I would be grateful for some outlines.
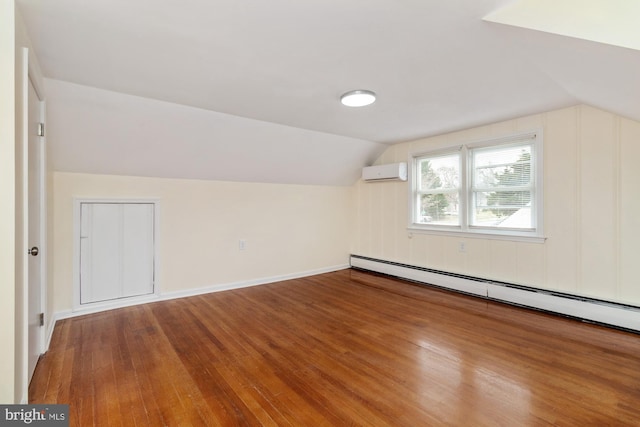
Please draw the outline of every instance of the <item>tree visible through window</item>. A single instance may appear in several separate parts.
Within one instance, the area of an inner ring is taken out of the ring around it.
[[[429,216],[437,221],[445,217],[446,208],[449,204],[444,194],[440,193],[434,194],[425,194],[422,199],[422,204],[421,209],[423,216]],[[426,160],[421,165],[422,188],[427,189],[438,189],[442,188],[442,181],[438,175],[433,171],[430,160]]]
[[[510,234],[537,237],[541,232],[541,190],[542,178],[539,174],[539,162],[542,145],[537,134],[532,133],[503,139],[453,148],[448,152],[417,155],[413,157],[412,224],[417,228],[481,233]]]
[[[459,221],[459,162],[459,155],[442,156],[422,159],[419,164],[420,175],[419,190],[419,216],[418,221],[422,223],[444,224],[457,225]]]

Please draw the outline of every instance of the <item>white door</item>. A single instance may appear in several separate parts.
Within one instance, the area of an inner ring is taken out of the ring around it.
[[[43,139],[39,134],[39,125],[42,121],[40,100],[31,82],[29,82],[28,97],[28,236],[27,240],[30,254],[28,264],[28,380],[30,381],[43,347],[43,328],[40,321],[40,316],[43,312],[42,301],[42,273],[43,269],[42,260],[41,231],[42,211],[42,177]]]
[[[144,295],[154,294],[154,203],[105,203],[83,202],[80,205],[80,304],[86,304]]]

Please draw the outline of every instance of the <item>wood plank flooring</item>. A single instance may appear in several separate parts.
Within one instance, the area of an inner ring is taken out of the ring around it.
[[[49,352],[39,362],[30,389],[30,403],[69,403],[71,426],[504,426],[640,426],[640,336],[353,270],[343,271],[272,284],[126,308],[57,322]]]

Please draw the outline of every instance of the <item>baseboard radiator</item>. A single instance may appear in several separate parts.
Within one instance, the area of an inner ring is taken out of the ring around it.
[[[483,298],[553,313],[589,322],[625,330],[636,333],[640,333],[640,307],[622,304],[557,292],[549,291],[502,282],[497,282],[475,277],[461,275],[356,255],[351,255],[350,262],[352,268],[380,273],[391,276],[476,296]]]

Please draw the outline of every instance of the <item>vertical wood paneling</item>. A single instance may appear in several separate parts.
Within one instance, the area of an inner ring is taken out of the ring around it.
[[[408,259],[409,251],[409,233],[407,230],[409,210],[408,207],[408,202],[409,192],[406,185],[399,188],[396,194],[396,200],[394,205],[394,209],[397,213],[395,220],[395,225],[394,229],[396,234],[396,260],[399,261]]]
[[[621,152],[621,118],[618,116],[614,116],[613,155],[613,174],[612,178],[614,183],[613,190],[614,205],[613,207],[615,215],[614,220],[614,261],[615,263],[613,273],[615,276],[615,298],[619,299],[621,292],[621,280],[620,276],[621,262],[620,256],[621,252],[621,243],[620,226],[621,214],[620,171],[621,160],[620,156]]]
[[[365,188],[367,192],[368,196],[368,207],[369,235],[366,241],[366,245],[368,252],[375,256],[376,252],[375,243],[377,236],[377,231],[375,217],[380,214],[377,209],[379,205],[379,200],[376,196],[376,188],[369,183],[365,183]]]
[[[371,211],[372,207],[371,200],[371,187],[365,183],[361,182],[359,186],[359,193],[361,196],[361,211],[359,216],[361,223],[360,229],[361,233],[359,237],[359,247],[360,253],[367,254],[371,254],[371,245],[370,243],[372,235],[371,217],[372,213]]]
[[[615,297],[615,229],[616,207],[614,193],[615,183],[613,179],[614,173],[614,115],[584,106],[581,109],[581,154],[580,187],[581,199],[579,207],[581,215],[580,230],[581,237],[582,279],[578,289],[582,293],[598,297]]]
[[[638,263],[640,259],[640,170],[638,163],[640,159],[640,122],[625,119],[621,119],[620,130],[620,155],[619,176],[620,192],[619,213],[620,223],[619,230],[620,270],[619,274],[620,280],[619,297],[621,301],[626,301],[640,305],[640,280],[638,280]]]
[[[538,115],[534,115],[516,119],[516,127],[517,131],[528,131],[532,129],[541,128],[543,125],[543,119],[544,115],[540,114]]]
[[[539,244],[520,243],[516,243],[516,265],[517,283],[526,284],[536,284],[536,286],[545,287],[545,273],[544,269],[539,267],[544,266],[544,246]]]
[[[492,135],[502,135],[515,133],[517,130],[517,120],[511,120],[503,122],[491,125]]]
[[[576,263],[575,267],[576,275],[576,282],[575,284],[576,292],[581,292],[580,285],[582,281],[582,252],[581,248],[582,240],[581,228],[582,220],[582,212],[580,208],[582,197],[581,177],[582,179],[582,157],[581,153],[582,147],[581,141],[582,133],[581,122],[582,124],[582,108],[577,108],[577,115],[575,125],[577,137],[576,136],[575,151],[576,171],[575,180],[576,184],[575,199],[575,208],[576,234],[575,243]],[[555,218],[560,217],[552,213],[551,215]],[[554,210],[553,212],[558,212]]]
[[[368,188],[361,180],[358,186],[358,191],[360,211],[357,219],[360,223],[359,227],[360,233],[357,237],[359,250],[364,253],[368,253],[370,249],[367,245],[367,243],[370,238],[370,200]]]
[[[425,254],[428,253],[428,250],[433,248],[427,245],[428,241],[428,236],[421,234],[412,234],[412,236],[409,240],[410,251],[408,262],[412,265],[421,266],[425,266]]]
[[[444,254],[443,248],[446,237],[441,236],[428,235],[424,236],[426,242],[426,246],[424,256],[424,265],[431,268],[441,270],[445,269]]]
[[[489,241],[485,239],[465,239],[465,243],[467,254],[467,274],[476,277],[489,277],[491,273],[490,266],[490,262]]]
[[[369,203],[385,211],[379,218],[380,222],[371,222],[359,229],[378,236],[383,245],[394,244],[394,248],[384,248],[380,252],[396,261],[497,280],[520,283],[536,287],[567,292],[640,305],[640,289],[635,265],[640,256],[637,243],[640,239],[640,196],[640,168],[636,167],[640,154],[640,124],[591,107],[582,105],[392,146],[381,158],[385,162],[404,161],[410,153],[435,149],[450,145],[480,140],[489,137],[542,127],[544,131],[544,198],[545,244],[523,243],[414,234],[408,239],[408,191],[406,183],[398,183],[395,193],[376,194],[364,186],[357,187],[369,197],[384,199],[384,204]],[[372,248],[362,245],[361,255],[375,256]],[[465,240],[466,253],[459,252],[460,240]],[[359,236],[359,242],[373,237]]]
[[[362,193],[361,188],[362,182],[358,181],[354,187],[354,190],[352,194],[352,222],[350,225],[351,230],[350,249],[350,253],[360,253],[360,240],[363,233],[362,228],[361,216],[362,212]]]
[[[441,269],[445,271],[456,272],[466,272],[466,266],[468,253],[465,246],[465,252],[460,252],[460,243],[466,239],[462,239],[453,237],[445,237],[443,240],[442,250],[443,256],[443,264]]]
[[[396,259],[396,232],[394,226],[396,222],[397,209],[388,209],[388,206],[394,206],[399,185],[398,184],[402,185],[405,183],[389,182],[379,184],[383,193],[383,205],[381,208],[382,212],[383,228],[381,229],[382,235],[382,251],[384,259]]]
[[[547,114],[544,132],[544,192],[545,234],[547,238],[545,245],[547,264],[547,283],[550,288],[570,292],[577,292],[577,276],[579,263],[577,242],[579,221],[577,208],[578,192],[577,186],[578,162],[578,128],[577,124],[579,109],[574,107]]]
[[[384,199],[383,195],[384,183],[377,183],[376,182],[367,184],[371,189],[371,219],[372,223],[371,224],[374,231],[371,238],[372,252],[373,256],[377,258],[383,257],[383,232],[386,225],[383,220],[383,210],[385,207]]]
[[[395,250],[396,258],[393,260],[406,260],[408,253],[408,234],[407,230],[409,210],[408,208],[409,186],[409,181],[396,184],[395,200],[393,203],[393,209],[396,213],[394,220],[395,220],[393,230],[395,234],[395,238],[396,246]],[[399,144],[394,146],[396,162],[408,162],[410,144]]]
[[[518,243],[509,241],[493,240],[489,242],[490,260],[490,279],[508,281],[506,280],[517,281],[517,254],[516,249]]]

